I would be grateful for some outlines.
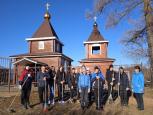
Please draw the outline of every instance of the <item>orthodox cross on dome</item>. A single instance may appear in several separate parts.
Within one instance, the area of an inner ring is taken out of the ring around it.
[[[94,22],[98,21],[97,20],[97,17],[95,15],[94,17]]]
[[[50,5],[48,2],[46,5],[46,9],[48,12]]]

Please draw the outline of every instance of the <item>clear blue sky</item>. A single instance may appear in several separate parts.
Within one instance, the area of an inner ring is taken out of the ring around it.
[[[93,0],[1,0],[0,5],[0,56],[7,57],[11,55],[17,54],[28,53],[28,45],[24,38],[31,37],[41,24],[43,21],[43,16],[46,10],[45,5],[48,1],[51,5],[49,10],[51,14],[51,22],[53,26],[61,41],[65,44],[64,49],[64,53],[69,56],[74,60],[73,65],[77,65],[79,60],[85,58],[85,50],[83,45],[83,41],[87,40],[91,33],[93,24],[93,20],[86,20],[85,15],[86,11],[93,9]],[[115,58],[116,60],[115,64],[128,64],[133,63],[131,59],[124,57],[122,53],[122,49],[123,45],[119,44],[119,40],[127,29],[128,27],[126,23],[122,23],[114,29],[105,29],[104,24],[105,26],[105,17],[102,16],[98,18],[97,22],[99,26],[99,29],[106,40],[109,40],[109,44],[108,55],[111,58]]]

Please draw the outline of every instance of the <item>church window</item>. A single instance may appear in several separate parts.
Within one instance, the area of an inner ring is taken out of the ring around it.
[[[92,46],[92,53],[93,55],[98,54],[100,54],[100,46]]]
[[[44,49],[44,41],[39,41],[38,45],[38,49]]]

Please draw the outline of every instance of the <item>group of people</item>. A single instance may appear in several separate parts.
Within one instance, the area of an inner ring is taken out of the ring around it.
[[[128,106],[129,96],[128,97],[128,92],[132,91],[137,103],[137,108],[140,110],[144,110],[143,93],[144,95],[144,76],[139,66],[136,66],[132,75],[132,80],[130,81],[128,76],[125,71],[123,67],[120,67],[118,72],[114,71],[114,69],[113,65],[110,65],[107,71],[105,77],[104,75],[98,66],[95,66],[93,72],[89,71],[91,70],[84,65],[79,68],[74,68],[68,67],[66,73],[63,66],[60,66],[58,70],[56,72],[54,66],[49,67],[47,66],[41,66],[41,68],[39,72],[37,72],[37,80],[38,90],[40,102],[42,107],[47,106],[50,104],[54,104],[58,99],[58,103],[65,103],[65,96],[69,97],[68,101],[73,102],[76,100],[80,103],[82,109],[88,108],[90,105],[92,101],[93,98],[94,100],[96,105],[96,109],[99,110],[103,110],[104,105],[106,100],[111,101],[109,100],[115,101],[114,97],[116,88],[117,87],[118,94],[119,98],[120,96],[121,106]],[[19,83],[21,86],[21,103],[26,109],[30,108],[30,102],[29,100],[32,84],[33,75],[29,68],[31,68],[27,65],[19,78]],[[68,95],[65,95],[65,85],[67,85],[69,89],[69,91]],[[55,99],[56,87],[57,85],[58,97],[59,98],[56,97]],[[107,94],[107,98],[103,97]],[[105,92],[107,89],[107,93]]]

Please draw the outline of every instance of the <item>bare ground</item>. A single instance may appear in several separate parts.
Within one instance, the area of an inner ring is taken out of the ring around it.
[[[69,104],[71,103],[59,104],[57,102],[55,106],[50,106],[48,112],[43,112],[43,110],[38,102],[39,102],[38,97],[38,93],[35,91],[32,92],[31,99],[31,105],[34,107],[31,109],[26,110],[21,107],[19,98],[18,96],[13,105],[13,108],[16,110],[14,111],[16,112],[12,113],[7,109],[13,99],[13,96],[9,97],[9,95],[8,93],[6,97],[4,92],[0,92],[0,115],[153,115],[153,90],[146,88],[144,98],[145,110],[143,111],[138,111],[136,107],[136,103],[134,98],[132,97],[130,98],[129,105],[128,107],[121,107],[118,99],[112,104],[106,104],[104,108],[104,111],[99,111],[95,110],[95,104],[92,105],[89,109],[85,110],[86,111],[81,110],[80,105],[81,104],[77,103]],[[3,97],[1,96],[4,95]]]

